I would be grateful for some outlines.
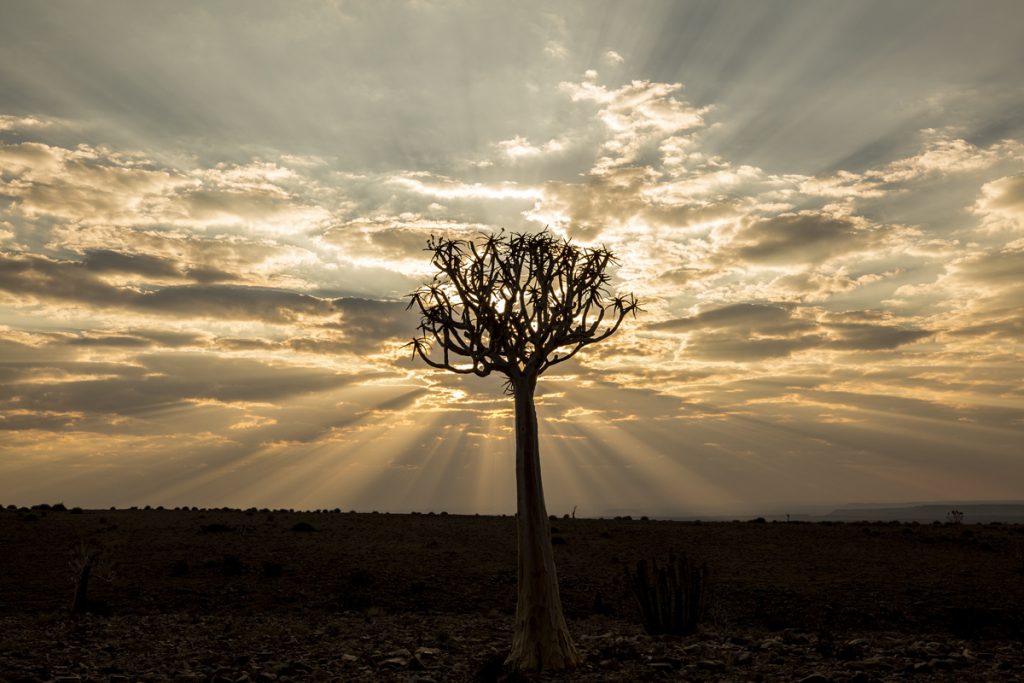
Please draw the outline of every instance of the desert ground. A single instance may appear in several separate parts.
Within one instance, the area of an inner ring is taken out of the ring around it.
[[[513,517],[325,511],[153,509],[109,510],[8,508],[0,509],[0,681],[170,681],[257,682],[314,680],[369,681],[514,681],[499,666],[510,642],[516,579]],[[529,679],[560,681],[802,681],[806,683],[892,681],[1024,681],[1024,525],[716,522],[557,518],[551,525],[566,618],[585,662],[574,672],[544,672]],[[686,636],[647,636],[623,569],[641,559],[665,559],[673,551],[708,565],[712,601],[699,632]],[[87,613],[72,615],[70,609],[83,556],[99,552],[89,584]]]

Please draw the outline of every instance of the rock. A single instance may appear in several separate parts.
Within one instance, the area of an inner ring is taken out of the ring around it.
[[[340,659],[344,662],[349,663],[358,661],[359,658],[357,656],[347,653],[341,655]]]
[[[613,637],[613,634],[609,631],[602,634],[595,635],[591,635],[585,634],[580,636],[579,640],[584,641],[609,639]]]
[[[887,671],[893,669],[892,665],[878,657],[873,657],[851,662],[847,666],[852,669],[857,670],[876,670]]]
[[[697,668],[710,671],[720,671],[725,669],[725,665],[723,661],[704,659],[697,662]]]
[[[379,668],[390,669],[402,669],[408,667],[409,660],[402,657],[390,657],[378,663]]]
[[[785,643],[791,645],[805,645],[810,644],[811,638],[809,635],[802,632],[786,630],[782,635],[782,638]]]
[[[670,657],[657,657],[659,658],[652,659],[650,663],[651,665],[660,664],[668,665],[669,668],[673,670],[680,668],[682,665],[682,661],[678,659]]]
[[[958,666],[958,664],[955,660],[946,658],[932,658],[929,663],[933,669],[944,670],[952,669]]]
[[[412,653],[408,649],[404,648],[398,648],[400,649],[393,650],[387,653],[387,657],[397,658],[399,657],[404,658],[408,658],[412,656]]]
[[[799,683],[831,683],[833,679],[820,673],[815,672],[801,679],[800,679]]]

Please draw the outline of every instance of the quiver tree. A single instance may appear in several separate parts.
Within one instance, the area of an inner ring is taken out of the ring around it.
[[[567,629],[561,605],[542,485],[534,394],[538,377],[552,366],[568,360],[585,347],[613,335],[626,316],[639,310],[635,296],[611,296],[607,269],[615,260],[606,248],[580,248],[545,231],[538,234],[505,234],[486,236],[477,241],[432,237],[428,243],[436,273],[431,283],[412,293],[410,305],[420,309],[419,336],[411,340],[412,351],[431,367],[484,377],[496,372],[506,376],[505,392],[515,397],[518,569],[518,592],[513,644],[505,665],[515,669],[557,669],[574,667],[580,660]]]

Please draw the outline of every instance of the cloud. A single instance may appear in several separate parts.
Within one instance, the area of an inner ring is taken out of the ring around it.
[[[733,238],[726,253],[735,259],[755,264],[772,266],[798,264],[816,264],[869,247],[878,240],[878,236],[866,226],[864,221],[843,217],[835,217],[816,212],[784,215],[754,220],[745,225]]]
[[[597,115],[611,136],[602,145],[601,154],[591,172],[598,173],[635,162],[644,148],[656,145],[662,140],[675,134],[703,127],[706,108],[696,108],[672,95],[683,89],[681,84],[656,83],[645,80],[635,80],[612,91],[589,79],[579,82],[564,82],[559,86],[575,102],[592,102],[602,107]]]
[[[929,330],[865,323],[830,323],[824,327],[834,335],[827,347],[839,350],[861,350],[866,351],[889,350],[930,337],[933,333]]]
[[[242,276],[251,281],[272,268],[275,262],[293,262],[302,259],[302,252],[295,247],[240,235],[202,236],[190,232],[128,229],[108,226],[82,226],[67,225],[54,228],[45,247],[55,252],[72,252],[86,256],[90,254],[121,253],[124,259],[140,263],[147,261],[165,263],[167,270],[174,270],[182,276],[200,282],[240,280]],[[122,257],[107,256],[112,260]]]
[[[922,132],[924,139],[924,149],[916,154],[891,161],[878,168],[870,168],[860,172],[841,170],[830,176],[818,177],[803,177],[798,184],[800,191],[809,195],[845,199],[872,199],[882,197],[930,179],[980,171],[991,168],[1014,154],[1014,148],[1001,143],[995,143],[986,148],[980,148],[961,138],[955,138],[946,133],[932,129],[927,129]]]
[[[634,224],[673,228],[685,228],[690,225],[725,220],[739,215],[740,207],[732,200],[719,197],[675,197],[668,193],[650,191],[655,185],[647,168],[632,168],[616,169],[605,174],[589,176],[583,183],[550,182],[545,185],[543,198],[526,214],[534,221],[541,224],[561,226],[587,241],[600,239],[603,233]]]
[[[1000,156],[997,146],[987,149],[981,149],[963,139],[948,137],[935,130],[927,130],[923,132],[931,138],[926,149],[918,155],[891,162],[880,171],[874,174],[879,180],[889,183],[906,182],[929,174],[938,173],[944,174],[968,172],[987,168],[995,163]]]
[[[0,132],[7,131],[18,131],[31,130],[49,127],[55,125],[55,121],[44,117],[30,116],[16,116],[0,114]]]
[[[952,267],[953,272],[961,279],[972,283],[1002,287],[1019,287],[1023,285],[1022,274],[1024,270],[1024,248],[1016,248],[1009,247],[996,251],[973,255],[957,262]]]
[[[792,315],[793,305],[789,304],[777,305],[773,304],[739,303],[708,310],[693,316],[647,324],[646,329],[661,331],[683,332],[698,329],[737,329],[742,330],[765,329],[780,332],[794,332]],[[809,329],[805,323],[797,323],[799,329]]]
[[[467,183],[421,173],[391,177],[390,182],[409,191],[441,199],[480,199],[503,200],[536,200],[542,196],[540,188],[521,186],[514,182],[504,182],[495,184]]]
[[[494,145],[500,153],[513,162],[535,158],[547,155],[555,154],[565,151],[568,143],[562,139],[551,139],[538,146],[532,145],[527,138],[518,135],[509,139],[500,141]]]
[[[141,291],[135,288],[113,285],[97,276],[87,262],[60,261],[34,256],[15,257],[0,255],[0,289],[19,297],[31,296],[46,300],[67,301],[97,307],[111,306],[180,317],[204,318],[254,319],[277,323],[292,322],[304,317],[324,317],[334,310],[328,301],[296,292],[266,288],[214,284],[169,286]],[[148,262],[143,262],[147,268],[153,266]],[[129,260],[135,267],[140,263]]]
[[[174,260],[145,254],[127,253],[106,249],[85,251],[83,264],[87,270],[99,273],[118,273],[136,275],[150,279],[189,279],[202,283],[237,280],[239,276],[214,267],[204,266],[183,266]]]
[[[355,298],[344,298],[333,301],[334,305],[342,314],[338,327],[353,344],[371,346],[384,340],[411,338],[415,334],[418,315],[408,308],[408,301],[385,301]]]
[[[613,50],[608,50],[610,51],[605,52],[604,57],[605,61],[611,64],[621,64],[625,61],[622,55],[617,52]]]
[[[13,382],[0,387],[0,408],[40,413],[138,416],[187,404],[197,400],[250,403],[267,403],[341,387],[356,380],[357,376],[329,372],[322,368],[308,368],[268,364],[255,360],[220,356],[206,352],[202,354],[183,353],[142,355],[134,359],[137,365],[106,369],[107,377],[93,378],[96,368],[90,364],[65,366],[82,374],[82,378],[69,377],[59,382]]]
[[[692,316],[645,324],[645,330],[688,335],[684,353],[704,360],[749,362],[789,356],[796,352],[814,349],[846,351],[871,351],[890,350],[932,336],[930,331],[913,327],[886,324],[865,313],[826,314],[817,309],[802,307],[789,303],[741,303],[704,310]]]
[[[990,229],[1024,229],[1024,174],[999,178],[984,184],[981,189],[981,198],[977,200],[973,208],[974,212],[983,217],[983,225]]]

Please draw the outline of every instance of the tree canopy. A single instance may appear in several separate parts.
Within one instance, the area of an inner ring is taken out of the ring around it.
[[[479,241],[432,236],[426,249],[433,252],[432,264],[438,269],[432,281],[411,294],[410,307],[417,306],[421,314],[418,336],[410,342],[414,353],[432,367],[484,377],[496,371],[506,375],[510,385],[520,378],[535,378],[550,367],[574,356],[584,347],[613,335],[627,314],[635,314],[640,307],[634,295],[615,296],[610,293],[608,267],[616,262],[611,252],[605,247],[579,247],[546,231],[538,233],[503,233],[485,236]],[[440,346],[440,359],[431,356],[434,345]]]

